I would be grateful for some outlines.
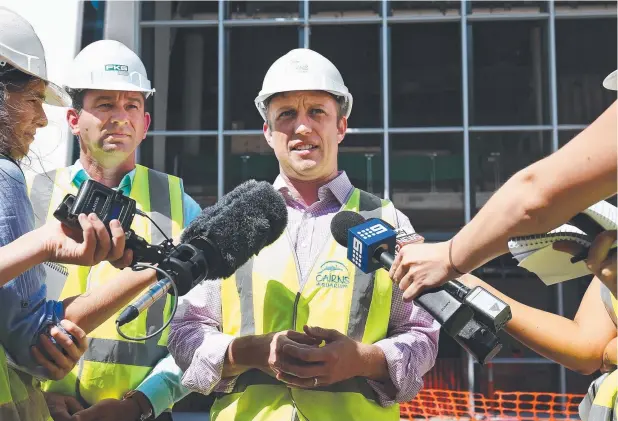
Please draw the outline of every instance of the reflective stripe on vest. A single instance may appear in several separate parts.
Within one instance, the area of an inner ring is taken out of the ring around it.
[[[585,397],[579,406],[579,414],[582,421],[616,421],[618,416],[618,411],[616,398],[618,387],[618,373],[615,369],[613,372],[605,374],[598,378],[591,384]]]
[[[41,391],[31,376],[17,371],[7,365],[7,361],[4,349],[0,346],[0,420],[5,421],[50,421],[51,419],[46,402]]]
[[[126,391],[133,389],[142,382],[156,364],[169,353],[166,347],[169,328],[162,334],[145,342],[129,342],[118,335],[115,326],[117,313],[89,334],[89,347],[77,367],[62,380],[45,382],[43,386],[44,390],[76,396],[91,405],[105,398],[121,398]],[[130,195],[136,201],[138,209],[146,212],[169,237],[180,235],[183,225],[182,185],[180,179],[137,165]],[[62,168],[49,173],[36,175],[28,183],[29,191],[38,225],[46,222],[38,215],[43,215],[45,219],[53,218],[53,212],[67,193],[76,194],[78,189],[71,183],[69,168]],[[120,272],[108,263],[104,262],[92,268],[68,266],[69,276],[62,290],[61,299],[81,294],[113,279]],[[123,331],[130,336],[143,336],[161,327],[163,323],[171,314],[171,296],[165,300],[159,300],[133,322],[123,327]],[[164,240],[163,234],[146,218],[136,216],[132,225],[133,230],[152,244],[157,244]]]
[[[233,335],[262,334],[290,329],[301,331],[305,324],[338,330],[363,343],[373,343],[385,337],[387,333],[392,297],[392,282],[384,270],[368,275],[357,269],[347,259],[347,249],[338,245],[331,236],[326,240],[305,284],[300,288],[300,274],[287,229],[278,240],[221,283],[222,311],[222,327],[224,333]],[[327,420],[355,419],[360,416],[374,420],[399,420],[399,405],[394,405],[384,408],[378,404],[376,394],[364,378],[355,378],[325,387],[309,390],[291,389],[281,382],[256,370],[249,370],[238,378],[233,392],[217,399],[212,410],[212,420],[259,420],[264,421],[288,419],[296,414],[300,419]],[[393,205],[356,188],[342,209],[356,211],[367,218],[380,217],[395,226],[396,217]],[[292,322],[296,315],[296,327]]]
[[[579,415],[583,421],[616,421],[618,416],[618,403],[616,399],[618,391],[618,374],[616,370],[605,374],[595,380],[590,386],[584,399],[579,406]],[[616,299],[605,285],[601,283],[601,298],[612,320],[616,324],[618,309],[618,304]]]

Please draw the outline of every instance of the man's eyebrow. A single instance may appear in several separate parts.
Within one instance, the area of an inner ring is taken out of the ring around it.
[[[94,101],[105,100],[112,100],[114,97],[110,95],[102,95],[95,97]]]

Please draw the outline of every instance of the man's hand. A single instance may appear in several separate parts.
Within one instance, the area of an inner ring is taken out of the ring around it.
[[[104,399],[87,409],[81,411],[74,415],[71,421],[138,421],[142,413],[140,407],[135,399],[127,399],[123,400],[113,399]]]
[[[74,414],[84,409],[77,399],[73,397],[54,393],[45,392],[44,395],[50,414],[54,421],[71,421]]]
[[[314,338],[302,333],[291,330],[287,330],[270,334],[266,336],[270,338],[270,350],[268,358],[268,364],[271,374],[277,375],[289,364],[295,364],[295,360],[285,353],[284,348],[286,347],[293,346],[297,349],[303,349],[305,350],[316,349],[321,342],[320,339]]]
[[[93,266],[104,260],[108,260],[120,269],[130,263],[129,256],[124,252],[125,242],[125,234],[119,222],[115,220],[110,222],[111,238],[103,222],[94,214],[87,215],[81,214],[77,217],[82,231],[73,229],[55,220],[50,221],[37,230],[41,235],[42,246],[47,256],[47,260],[62,263],[86,266]]]
[[[60,351],[45,334],[40,334],[38,344],[31,348],[35,361],[48,371],[49,378],[53,380],[59,380],[65,377],[75,366],[88,347],[86,335],[82,329],[69,320],[62,320],[60,323],[65,330],[74,337],[77,343],[73,342],[70,337],[55,326],[51,328],[49,333],[64,352]],[[49,357],[49,359],[45,357],[45,352]]]
[[[615,297],[617,293],[617,257],[616,252],[610,252],[611,248],[617,237],[617,230],[609,230],[601,233],[595,238],[588,252],[588,256],[585,261],[588,268],[603,284],[607,286]],[[578,255],[584,248],[576,243],[568,241],[561,241],[553,244],[553,249],[574,255]]]
[[[292,344],[299,347],[316,348],[321,341],[313,338],[303,333],[290,330],[285,331],[275,332],[262,335],[249,335],[236,338],[231,342],[226,353],[222,376],[224,378],[237,376],[250,369],[258,369],[274,377],[278,372],[278,368],[284,361],[286,357],[283,353],[283,346]]]
[[[429,244],[409,244],[401,248],[394,261],[389,273],[390,278],[394,281],[399,284],[399,289],[404,291],[403,298],[405,302],[409,302],[416,298],[424,290],[439,286],[458,275],[454,271],[449,261],[449,242]]]
[[[307,335],[317,340],[327,342],[323,347],[315,348],[300,347],[295,344],[285,344],[282,349],[283,357],[281,363],[276,366],[277,372],[277,379],[291,385],[303,388],[311,388],[329,385],[358,376],[373,378],[380,381],[388,380],[388,374],[385,359],[381,367],[378,359],[368,356],[372,354],[375,358],[377,347],[360,343],[335,330],[304,326],[304,330]]]

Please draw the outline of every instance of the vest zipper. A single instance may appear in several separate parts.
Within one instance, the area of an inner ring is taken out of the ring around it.
[[[298,287],[299,287],[293,306],[292,325],[292,330],[296,330],[297,310],[298,303],[300,299],[301,295],[303,289],[305,284],[302,282],[302,278],[299,266],[299,262],[296,253],[290,234],[286,227],[286,234],[291,251],[292,249],[292,253],[295,263],[295,268],[297,272],[297,278],[299,283]]]
[[[299,289],[296,295],[293,307],[292,324],[292,330],[296,330],[297,318],[297,309],[304,287],[309,280],[307,278],[307,282],[303,282],[302,275],[300,271],[300,267],[296,251],[289,231],[286,227],[285,231],[292,254],[295,262],[295,266],[297,273],[297,277],[299,284]],[[329,244],[331,236],[330,234],[320,248],[319,251],[311,265],[308,271],[308,276],[310,276],[315,265],[327,244]],[[292,416],[290,421],[300,421],[300,417],[298,415],[299,410],[297,409],[295,401],[292,395],[292,390],[288,386],[288,391],[293,406]],[[340,207],[339,212],[345,207],[349,198],[348,196],[345,204]]]

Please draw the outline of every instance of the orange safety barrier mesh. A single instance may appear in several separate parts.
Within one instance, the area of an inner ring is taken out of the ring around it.
[[[579,420],[578,411],[578,406],[585,395],[575,394],[541,393],[531,392],[495,392],[491,399],[477,393],[473,394],[474,409],[471,404],[469,392],[437,389],[424,389],[410,402],[401,405],[401,418],[410,420],[444,418],[450,420],[461,420],[484,421],[494,420],[507,421],[533,421],[537,420],[552,421]]]

